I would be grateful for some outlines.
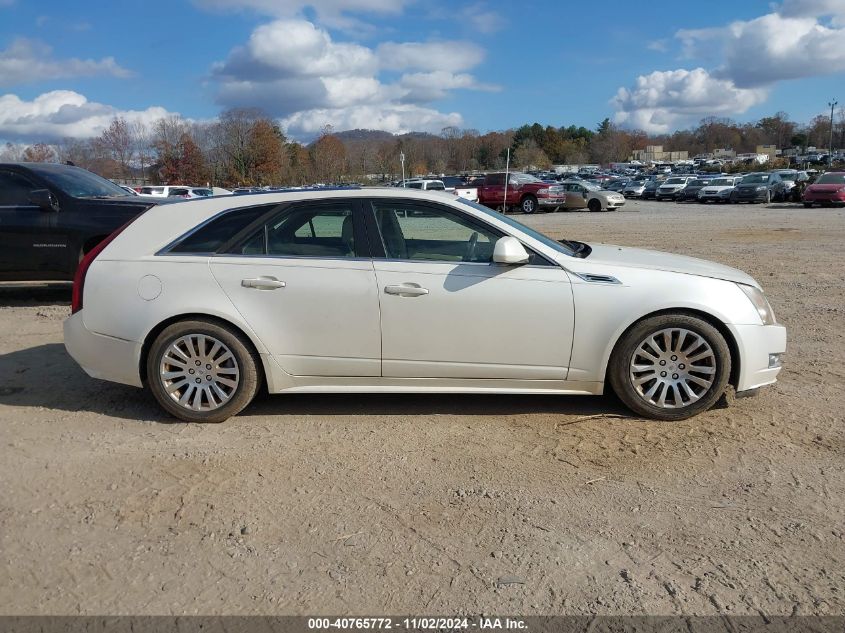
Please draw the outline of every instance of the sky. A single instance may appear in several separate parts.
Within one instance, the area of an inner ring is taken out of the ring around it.
[[[173,113],[195,121],[209,120],[231,107],[257,107],[278,120],[289,136],[310,140],[327,124],[338,130],[360,128],[438,133],[447,126],[488,131],[512,128],[527,123],[595,128],[606,116],[620,126],[658,134],[691,127],[707,115],[750,121],[782,110],[801,123],[823,112],[831,99],[845,100],[845,0],[708,0],[701,2],[650,0],[647,10],[641,0],[521,0],[141,0],[0,0],[0,140],[22,143],[97,136],[115,116],[148,123]]]

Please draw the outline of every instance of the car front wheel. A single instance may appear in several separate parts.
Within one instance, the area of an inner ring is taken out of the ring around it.
[[[588,205],[587,205],[590,212],[598,212],[602,211],[602,204],[600,200],[596,198],[592,198],[594,199],[589,200]]]
[[[730,351],[722,334],[714,327],[700,318],[683,314],[670,314],[647,318],[631,327],[616,346],[608,368],[608,379],[617,396],[633,411],[645,417],[666,421],[686,419],[709,409],[725,391],[731,371]]]
[[[163,330],[151,345],[147,359],[147,384],[158,403],[171,415],[188,422],[221,422],[238,413],[250,403],[257,391],[260,380],[260,362],[249,342],[242,334],[228,327],[206,320],[193,320],[174,323]]]
[[[535,212],[537,208],[537,199],[533,196],[527,196],[520,202],[520,208],[523,213],[527,214],[531,214]]]

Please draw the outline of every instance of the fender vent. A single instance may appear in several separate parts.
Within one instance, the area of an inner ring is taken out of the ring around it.
[[[621,282],[616,278],[612,276],[588,273],[584,273],[572,272],[578,277],[584,281],[591,283],[617,284],[621,285]]]

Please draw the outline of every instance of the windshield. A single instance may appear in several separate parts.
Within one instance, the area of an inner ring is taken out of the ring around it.
[[[560,253],[570,256],[574,256],[576,251],[531,228],[505,215],[465,198],[457,198],[456,201],[471,207],[483,213],[487,216],[495,218],[515,228]]]
[[[819,177],[815,184],[845,184],[845,172],[828,172]]]
[[[440,179],[446,187],[462,187],[464,183],[463,179],[459,177],[451,176],[447,176]]]
[[[751,184],[768,183],[768,174],[752,174],[743,178],[742,183],[745,184]]]
[[[732,186],[734,183],[733,179],[725,178],[718,178],[713,180],[708,184],[715,186]]]
[[[542,182],[541,180],[531,175],[527,174],[512,174],[512,177],[516,179],[518,183],[523,183]]]
[[[684,184],[686,183],[686,179],[682,178],[668,178],[665,184],[670,184],[668,185],[677,184]]]
[[[208,197],[213,196],[213,194],[212,190],[208,189],[201,188],[197,188],[192,190],[195,195],[203,197]]]
[[[689,186],[697,186],[701,187],[707,185],[709,181],[703,180],[692,180],[694,181],[690,182]]]
[[[51,168],[45,165],[30,165],[29,168],[38,175],[70,196],[81,198],[100,197],[108,198],[129,196],[129,194],[119,186],[104,178],[81,168],[68,166],[60,169]]]
[[[780,177],[781,179],[791,181],[795,181],[798,176],[798,171],[791,171],[789,172],[776,172]]]

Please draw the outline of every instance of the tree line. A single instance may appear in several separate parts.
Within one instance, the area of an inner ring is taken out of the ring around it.
[[[543,126],[536,123],[509,130],[480,133],[476,130],[446,127],[438,134],[413,133],[396,136],[383,132],[362,130],[336,133],[327,125],[316,140],[307,146],[287,137],[276,121],[256,109],[229,109],[212,121],[194,122],[173,115],[148,125],[116,117],[98,137],[87,139],[66,139],[56,143],[37,143],[24,148],[7,143],[0,153],[0,161],[69,162],[115,180],[161,184],[208,184],[226,187],[243,186],[326,184],[346,181],[393,180],[400,176],[400,154],[405,156],[406,175],[465,173],[503,169],[509,152],[513,168],[547,168],[554,164],[606,164],[627,161],[633,150],[661,144],[665,151],[688,151],[690,157],[728,147],[739,153],[753,152],[758,145],[771,144],[780,147],[827,147],[831,130],[829,116],[819,115],[806,124],[794,123],[784,111],[742,125],[727,118],[706,117],[696,127],[664,135],[649,135],[642,131],[621,129],[605,118],[596,128]],[[833,125],[835,147],[845,147],[845,110],[840,109]]]

